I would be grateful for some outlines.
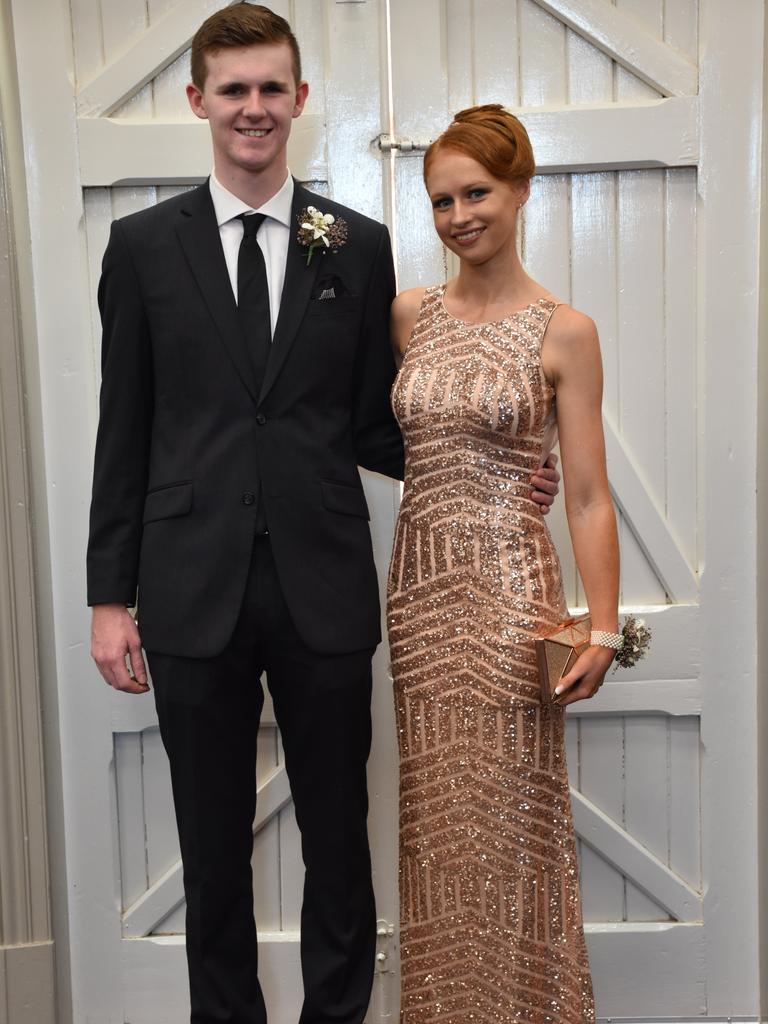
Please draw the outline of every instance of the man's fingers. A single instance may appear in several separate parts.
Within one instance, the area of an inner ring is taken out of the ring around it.
[[[125,692],[137,694],[146,692],[148,688],[145,675],[143,682],[133,676],[129,671],[124,658],[120,658],[113,666],[113,675],[114,681],[111,685],[116,689]]]
[[[559,475],[555,471],[540,469],[533,474],[531,478],[531,484],[536,490],[545,494],[555,496],[558,492]]]
[[[140,642],[136,642],[135,644],[131,644],[129,651],[129,655],[132,674],[137,682],[146,688],[148,683],[147,671]]]
[[[550,453],[544,463],[544,467],[555,471],[558,461],[558,456],[554,453]]]

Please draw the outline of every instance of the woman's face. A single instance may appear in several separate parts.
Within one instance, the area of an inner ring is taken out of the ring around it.
[[[427,190],[432,204],[435,227],[442,242],[462,259],[473,264],[482,264],[515,245],[517,217],[519,209],[529,195],[529,182],[509,183],[493,176],[477,161],[462,152],[446,148],[438,151],[431,161],[427,177]]]

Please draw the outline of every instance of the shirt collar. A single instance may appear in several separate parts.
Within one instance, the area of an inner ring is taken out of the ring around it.
[[[256,210],[237,197],[223,186],[212,171],[209,181],[209,188],[214,207],[217,223],[219,227],[244,213],[258,212],[277,221],[286,227],[290,227],[294,187],[293,177],[289,172],[286,179],[279,191]]]

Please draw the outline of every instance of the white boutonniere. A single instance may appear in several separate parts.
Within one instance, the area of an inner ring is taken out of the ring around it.
[[[309,264],[315,250],[337,252],[347,241],[347,222],[342,218],[336,218],[330,214],[324,214],[313,206],[309,206],[298,215],[299,230],[297,238],[300,244],[307,248],[307,264]]]

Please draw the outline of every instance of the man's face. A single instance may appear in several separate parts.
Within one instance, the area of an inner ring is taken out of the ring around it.
[[[208,72],[202,91],[192,84],[187,87],[187,95],[193,111],[198,117],[209,120],[217,175],[227,177],[240,175],[243,171],[257,174],[271,170],[281,171],[287,167],[286,149],[292,119],[301,115],[308,92],[307,83],[296,83],[293,75],[291,50],[286,42],[224,49],[206,56]]]

